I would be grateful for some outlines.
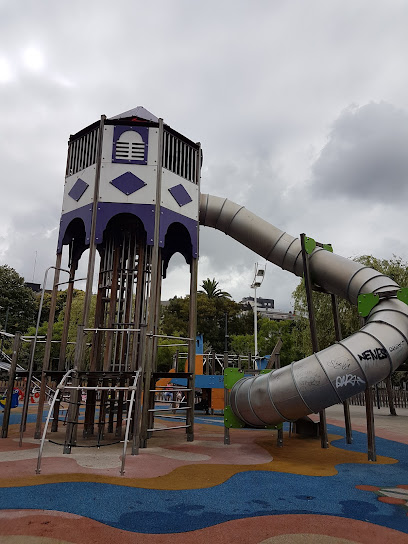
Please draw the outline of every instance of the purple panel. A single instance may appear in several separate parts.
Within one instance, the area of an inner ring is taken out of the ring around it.
[[[90,204],[62,215],[60,221],[60,227],[57,248],[57,253],[62,253],[63,240],[67,229],[69,225],[73,219],[80,218],[84,222],[86,235],[86,243],[89,244],[90,238],[91,225],[92,215],[92,209],[93,205]]]
[[[199,225],[198,221],[186,217],[178,213],[163,207],[161,207],[159,238],[159,246],[164,247],[165,236],[170,225],[177,222],[180,223],[186,227],[190,235],[192,246],[193,257],[198,258],[198,241]]]
[[[68,195],[76,201],[78,202],[82,196],[83,194],[89,186],[87,183],[80,178],[79,177],[69,192]]]
[[[169,191],[180,207],[184,206],[192,201],[192,199],[182,184],[180,184],[173,187],[169,188]]]
[[[99,202],[98,207],[97,220],[95,238],[97,244],[101,243],[103,239],[103,232],[107,225],[110,219],[116,215],[123,213],[129,213],[138,217],[142,222],[147,233],[147,245],[153,245],[154,239],[155,206],[148,204],[116,203]]]
[[[137,164],[147,165],[148,141],[148,127],[130,126],[115,126],[114,129],[113,141],[112,156],[112,163]],[[116,144],[121,135],[128,131],[133,131],[138,133],[142,137],[144,144],[144,156],[143,160],[127,160],[129,159],[116,158]]]
[[[130,172],[127,172],[109,182],[124,194],[129,195],[133,193],[146,186],[145,182]]]
[[[113,203],[99,202],[98,207],[96,231],[95,237],[97,245],[103,241],[103,232],[110,219],[116,215],[123,213],[130,213],[138,217],[142,222],[147,233],[147,245],[153,245],[154,239],[155,205],[146,204]],[[188,218],[166,208],[161,207],[159,237],[159,246],[163,248],[166,233],[170,225],[176,222],[180,223],[186,227],[190,235],[192,245],[193,257],[197,259],[198,253],[198,221]],[[89,244],[91,227],[92,211],[92,204],[61,215],[59,236],[58,240],[57,253],[62,253],[63,239],[67,228],[73,219],[78,218],[82,219],[85,225],[86,239],[86,243]]]

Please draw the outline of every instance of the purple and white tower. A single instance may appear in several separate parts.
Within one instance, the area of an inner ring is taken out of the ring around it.
[[[104,116],[97,122],[70,136],[62,210],[57,250],[57,269],[61,267],[61,257],[64,247],[68,245],[71,282],[68,288],[64,327],[59,360],[59,372],[73,364],[80,384],[82,374],[86,375],[87,382],[96,382],[101,371],[107,379],[127,382],[137,369],[144,377],[144,399],[150,399],[148,392],[156,377],[161,284],[172,254],[180,252],[190,266],[190,317],[188,338],[182,339],[189,344],[189,380],[194,371],[197,275],[201,154],[200,146],[174,130],[144,108],[140,106],[109,119]],[[67,345],[73,287],[79,260],[88,248],[88,270],[82,323],[78,329],[74,360],[69,361]],[[97,252],[101,255],[94,323],[89,322]],[[91,392],[87,401],[84,435],[93,435],[95,413],[91,406],[94,402]],[[144,402],[140,442],[145,445],[152,419]],[[75,429],[69,425],[65,450],[68,454],[75,440]],[[193,437],[193,415],[186,424],[189,440]],[[49,352],[46,347],[44,374],[50,373]],[[55,300],[58,280],[57,270],[54,291]]]

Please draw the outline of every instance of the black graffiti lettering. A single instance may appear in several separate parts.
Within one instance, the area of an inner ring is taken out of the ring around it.
[[[358,354],[359,359],[360,361],[365,360],[365,361],[370,360],[379,360],[387,358],[388,356],[387,350],[384,348],[377,348],[373,350],[370,349],[366,350],[360,354]]]
[[[347,362],[349,361],[342,359],[338,359],[340,360],[334,360],[328,361],[327,365],[335,369],[340,369],[345,370],[349,368],[350,366],[350,362]]]

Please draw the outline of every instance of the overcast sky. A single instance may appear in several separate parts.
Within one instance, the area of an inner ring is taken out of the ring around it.
[[[45,268],[54,264],[59,219],[61,210],[68,136],[105,115],[109,117],[141,105],[204,148],[201,191],[229,198],[294,236],[304,232],[321,242],[331,242],[336,252],[346,257],[367,254],[388,258],[395,254],[408,260],[407,232],[408,160],[408,75],[406,57],[408,49],[408,3],[404,0],[307,0],[205,0],[108,1],[0,0],[0,263],[14,267],[26,280],[41,283]],[[199,281],[213,276],[237,300],[249,294],[257,256],[221,233],[201,227]],[[269,264],[259,296],[275,299],[277,308],[291,309],[291,293],[299,280]],[[187,267],[176,255],[163,286],[163,298],[188,293]]]

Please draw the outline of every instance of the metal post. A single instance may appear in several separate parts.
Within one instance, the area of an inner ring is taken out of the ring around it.
[[[156,313],[157,303],[157,296],[158,276],[162,274],[159,269],[160,255],[159,257],[160,250],[159,246],[160,240],[160,218],[161,196],[162,170],[163,125],[163,119],[159,119],[158,148],[158,157],[156,183],[155,214],[154,241],[151,257],[151,278],[148,308],[148,315],[147,326],[148,340],[146,352],[146,361],[144,381],[144,391],[141,430],[141,446],[146,448],[147,442],[147,433],[149,417],[149,402],[151,378],[152,374],[155,354],[154,351],[154,334],[156,333],[158,322]]]
[[[300,236],[302,252],[304,277],[309,316],[309,321],[313,351],[316,353],[319,351],[314,309],[312,295],[312,281],[310,275],[309,259],[305,245],[305,235],[303,232]],[[328,440],[326,418],[325,410],[321,410],[319,413],[320,419],[320,423],[319,425],[320,429],[321,447],[325,449],[329,447]]]
[[[338,342],[342,340],[342,334],[339,313],[337,295],[331,294],[332,311],[333,315],[336,341]],[[343,401],[343,407],[345,423],[346,435],[346,444],[352,444],[352,432],[350,412],[349,402],[347,398],[347,400]]]
[[[374,423],[373,397],[371,386],[368,386],[365,391],[366,416],[367,422],[367,433],[368,455],[368,460],[375,462],[376,460],[375,428]]]
[[[256,287],[254,287],[254,355],[255,357],[254,368],[256,368],[256,362],[258,354],[258,350],[257,329],[257,302]]]
[[[12,398],[14,388],[14,384],[16,373],[17,362],[21,339],[21,332],[16,332],[14,338],[13,345],[12,360],[10,365],[8,386],[7,391],[6,400],[4,408],[2,430],[1,438],[7,438],[8,434],[8,430]]]
[[[142,386],[142,378],[144,371],[146,336],[147,327],[145,323],[140,323],[140,337],[138,356],[138,370],[140,370],[139,378],[138,378],[135,404],[135,408],[133,414],[133,430],[132,451],[132,455],[137,455],[139,452],[139,448],[141,440],[140,431],[141,408]]]
[[[68,337],[70,318],[73,296],[76,265],[71,264],[69,281],[67,291],[67,295],[64,313],[64,317],[63,330],[61,340],[59,359],[58,370],[61,371],[65,370],[66,349],[67,347]]]
[[[224,444],[229,446],[230,442],[230,429],[224,425]],[[224,389],[224,411],[229,404],[229,400],[230,394],[227,388],[225,386]],[[223,366],[224,366],[223,373],[225,375],[225,371],[228,367],[228,353],[226,350],[224,353]]]
[[[26,426],[28,407],[29,400],[31,388],[31,381],[27,376],[25,385],[24,398],[23,407],[21,420],[20,425],[20,437],[19,446],[22,447],[22,433],[26,431]],[[36,345],[32,339],[30,343],[29,360],[31,361],[34,356],[35,349]]]
[[[79,393],[78,388],[70,390],[69,406],[67,416],[67,425],[65,441],[63,453],[70,454],[72,445],[74,445],[77,431],[76,427],[78,420],[79,407],[78,403]],[[74,369],[78,370],[78,365],[82,357],[82,347],[84,344],[84,338],[85,334],[83,325],[79,325],[77,329],[76,348],[75,354]],[[79,386],[79,378],[75,372],[72,376],[72,384],[75,388]]]
[[[190,375],[188,382],[188,389],[192,389],[187,394],[189,409],[186,410],[186,423],[187,441],[192,442],[194,439],[194,419],[195,397],[195,370],[196,348],[196,334],[197,312],[197,287],[198,265],[198,259],[193,257],[190,269],[190,289],[189,320],[188,337],[190,337],[188,351],[188,371]]]
[[[54,268],[54,280],[49,313],[47,334],[45,346],[40,392],[34,438],[39,439],[41,438],[42,421],[45,399],[47,377],[46,372],[49,368],[52,336],[56,307],[58,291],[58,285],[61,267],[62,253],[56,255],[56,265],[47,269],[45,273],[42,294],[42,301],[45,288],[46,276],[50,268]],[[35,341],[36,342],[41,314],[41,307],[38,314]],[[33,361],[30,361],[30,367],[32,370]]]
[[[390,415],[395,416],[397,416],[394,400],[394,396],[391,381],[391,376],[388,376],[385,381],[387,394],[389,403]]]
[[[88,267],[87,274],[82,322],[85,327],[88,325],[88,321],[91,299],[95,264],[96,248],[96,239],[95,241],[97,212],[98,206],[101,167],[104,126],[106,116],[102,115],[100,120],[99,131],[98,145],[95,170],[95,175],[93,201],[90,237],[89,252]],[[78,369],[82,370],[84,363],[83,358],[81,358]],[[79,347],[82,356],[83,351],[83,346]],[[83,336],[82,341],[84,344],[85,340],[85,336]]]

